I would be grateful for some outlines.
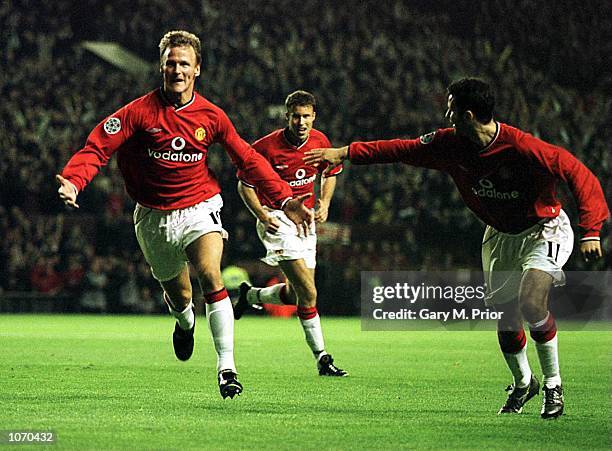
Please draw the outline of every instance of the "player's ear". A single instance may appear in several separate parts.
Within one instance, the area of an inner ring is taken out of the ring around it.
[[[198,64],[195,68],[195,77],[196,77],[200,76],[201,66]]]
[[[474,113],[470,110],[466,110],[463,114],[464,119],[469,122],[473,121],[475,117]]]

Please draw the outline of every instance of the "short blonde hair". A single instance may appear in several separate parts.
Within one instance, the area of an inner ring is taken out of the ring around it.
[[[197,64],[201,64],[201,46],[200,39],[195,35],[189,32],[182,30],[174,30],[166,33],[162,38],[159,44],[160,58],[160,64],[164,54],[168,48],[187,46],[191,46],[194,50],[196,55]]]

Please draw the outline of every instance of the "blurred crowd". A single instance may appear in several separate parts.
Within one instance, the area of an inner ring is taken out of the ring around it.
[[[325,132],[334,144],[342,145],[352,141],[417,136],[444,126],[445,85],[460,76],[477,75],[489,79],[498,89],[497,119],[517,126],[573,152],[598,175],[609,198],[612,188],[609,155],[612,75],[603,65],[611,56],[609,39],[599,39],[612,29],[609,16],[598,12],[598,2],[505,0],[476,1],[460,7],[451,2],[385,0],[350,3],[319,0],[232,1],[78,1],[7,0],[0,5],[0,33],[4,49],[0,65],[0,116],[3,132],[0,136],[0,290],[62,294],[74,300],[74,311],[159,311],[159,292],[138,249],[131,225],[132,202],[126,195],[114,159],[79,197],[79,212],[67,212],[57,199],[54,176],[85,140],[89,131],[108,114],[159,84],[157,43],[166,30],[187,28],[203,39],[203,66],[197,90],[226,110],[242,136],[250,142],[283,125],[285,96],[297,88],[315,93],[319,103],[316,127]],[[479,268],[479,242],[483,227],[465,207],[449,178],[441,173],[393,165],[362,168],[348,165],[339,181],[329,220],[360,227],[350,245],[328,244],[320,246],[319,277],[324,287],[320,295],[349,305],[336,310],[349,312],[361,270]],[[264,252],[254,232],[254,222],[237,195],[235,171],[220,146],[211,151],[208,157],[224,189],[224,223],[230,234],[224,264],[236,264],[257,259]],[[135,77],[99,59],[79,45],[88,40],[117,42],[151,63],[149,76]],[[575,254],[569,265],[572,270],[585,268]],[[561,190],[575,219],[571,196]],[[394,232],[380,234],[387,227]]]

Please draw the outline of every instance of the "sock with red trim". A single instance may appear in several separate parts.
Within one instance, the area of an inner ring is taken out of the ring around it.
[[[253,288],[247,292],[247,301],[252,304],[259,303],[264,303],[280,305],[294,305],[288,297],[285,283],[280,283],[269,287],[259,288]]]
[[[551,388],[561,384],[558,356],[558,347],[556,322],[552,314],[548,312],[545,318],[533,324],[528,323],[530,330],[530,334],[534,341],[543,374],[543,384]]]
[[[522,329],[519,331],[498,331],[498,339],[501,350],[508,367],[513,375],[515,387],[523,388],[528,386],[530,382],[532,374],[527,357],[527,342],[525,333]]]
[[[323,354],[325,354],[325,348],[322,329],[319,316],[316,307],[306,308],[308,307],[297,306],[297,314],[299,318],[305,334],[305,338],[307,343],[317,360]]]
[[[234,336],[234,319],[232,305],[226,289],[224,288],[216,292],[205,294],[206,310],[206,314],[209,327],[217,355],[217,371],[228,369],[236,372],[233,350],[234,346],[233,338]]]

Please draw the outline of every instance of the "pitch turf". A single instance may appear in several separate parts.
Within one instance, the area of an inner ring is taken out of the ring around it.
[[[361,332],[358,319],[323,319],[328,347],[339,365],[352,373],[347,379],[319,378],[296,319],[246,318],[236,323],[237,361],[245,392],[238,399],[222,401],[217,390],[211,341],[203,321],[198,324],[195,355],[186,363],[175,360],[171,347],[172,320],[167,317],[1,315],[0,320],[0,430],[53,430],[57,437],[56,449],[396,449],[400,448],[505,449],[610,449],[611,332],[582,331],[560,333],[562,373],[566,391],[566,416],[549,422],[539,419],[540,396],[531,401],[521,415],[500,417],[495,414],[505,398],[504,388],[510,381],[492,332]],[[539,368],[531,345],[530,361]]]

